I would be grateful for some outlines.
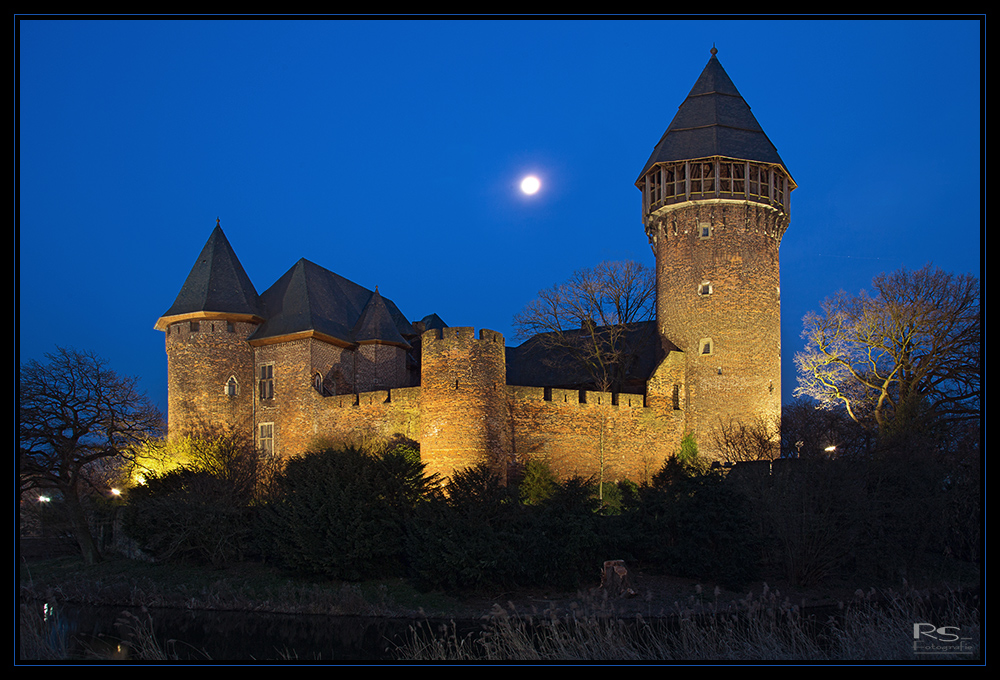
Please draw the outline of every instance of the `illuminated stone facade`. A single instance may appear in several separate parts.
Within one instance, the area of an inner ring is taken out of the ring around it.
[[[712,455],[710,430],[727,421],[778,417],[781,406],[780,290],[778,251],[789,217],[789,196],[796,184],[714,54],[638,177],[645,229],[657,261],[656,333],[648,357],[644,391],[616,394],[566,388],[565,381],[539,386],[509,385],[508,363],[522,356],[495,331],[448,327],[434,314],[412,323],[390,300],[303,259],[259,296],[218,224],[175,301],[155,326],[166,333],[169,388],[169,432],[173,436],[223,427],[252,433],[259,448],[274,455],[293,456],[323,445],[359,444],[401,436],[418,441],[429,470],[445,474],[485,459],[501,471],[532,456],[547,461],[557,474],[643,481],[656,471],[688,432],[694,432],[704,453]]]

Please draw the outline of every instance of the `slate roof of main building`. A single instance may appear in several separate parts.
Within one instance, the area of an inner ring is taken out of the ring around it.
[[[410,347],[404,336],[414,336],[417,332],[392,301],[312,262],[302,258],[274,284],[259,296],[218,224],[207,242],[174,303],[161,319],[200,312],[251,315],[263,321],[249,338],[250,342],[303,333],[314,332],[348,343],[381,342]]]
[[[719,156],[737,159],[780,164],[787,170],[777,151],[751,112],[750,108],[737,89],[717,58],[714,53],[651,154],[639,176],[637,184],[654,164]]]

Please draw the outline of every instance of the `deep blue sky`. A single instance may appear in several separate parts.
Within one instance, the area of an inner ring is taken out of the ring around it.
[[[631,258],[654,264],[640,220],[640,194],[632,183],[717,45],[719,58],[800,186],[792,195],[792,221],[781,248],[784,399],[791,400],[802,316],[839,289],[857,293],[879,272],[933,263],[947,270],[981,275],[981,24],[976,20],[310,21],[22,20],[19,30],[19,352],[22,363],[62,345],[97,351],[118,371],[138,376],[155,403],[167,407],[164,336],[152,326],[172,302],[218,218],[258,292],[263,292],[302,256],[388,297],[412,320],[436,311],[449,325],[494,328],[516,345],[511,319],[537,292],[603,260]],[[526,199],[516,185],[529,172],[543,179],[540,193]]]

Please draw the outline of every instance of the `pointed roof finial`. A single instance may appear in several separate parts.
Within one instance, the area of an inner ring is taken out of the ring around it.
[[[713,57],[717,54],[718,50],[716,48],[714,43],[713,42],[713,46],[710,51]]]
[[[221,218],[217,217],[217,227],[221,226],[220,225],[220,219]]]

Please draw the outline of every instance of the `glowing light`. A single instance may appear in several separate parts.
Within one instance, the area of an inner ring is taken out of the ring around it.
[[[533,195],[539,191],[541,184],[539,179],[534,176],[526,176],[521,182],[520,187],[522,192],[528,195]]]
[[[118,496],[122,493],[121,492],[120,490],[116,488],[112,488],[111,490],[111,494],[117,496]]]

